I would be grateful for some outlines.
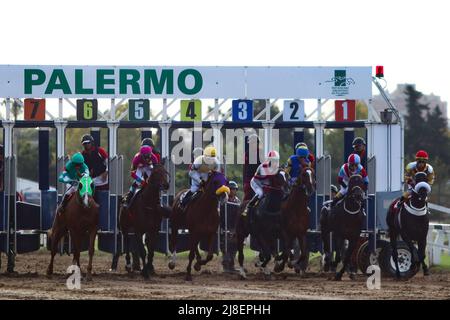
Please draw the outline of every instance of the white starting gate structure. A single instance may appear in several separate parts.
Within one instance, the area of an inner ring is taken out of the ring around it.
[[[370,181],[368,194],[366,230],[375,250],[375,236],[386,229],[385,216],[390,201],[401,193],[403,178],[403,133],[402,120],[390,101],[380,81],[384,75],[372,76],[372,67],[271,67],[121,66],[68,66],[0,65],[0,97],[4,114],[0,120],[4,139],[4,190],[0,190],[0,249],[8,254],[8,271],[14,270],[14,254],[39,249],[39,234],[50,228],[57,199],[64,191],[61,184],[56,195],[49,191],[48,171],[49,155],[49,128],[56,128],[57,168],[60,173],[66,160],[65,141],[65,128],[89,128],[99,142],[99,128],[108,128],[109,176],[109,190],[100,193],[99,201],[102,206],[99,229],[99,248],[114,253],[121,250],[120,235],[117,229],[118,198],[122,193],[122,156],[117,152],[118,128],[142,128],[142,136],[148,136],[150,128],[158,129],[162,157],[171,160],[170,130],[178,128],[192,129],[195,137],[200,128],[212,128],[213,143],[223,158],[220,129],[235,128],[252,128],[264,130],[263,140],[265,152],[277,146],[275,130],[284,128],[294,130],[294,143],[303,140],[303,129],[314,129],[314,140],[317,163],[317,191],[310,204],[313,211],[310,227],[312,232],[318,230],[318,217],[322,203],[330,196],[331,173],[330,155],[324,155],[324,130],[328,128],[344,129],[345,155],[351,154],[351,142],[354,136],[353,128],[366,128],[367,164]],[[16,209],[16,156],[13,152],[13,128],[39,128],[39,158],[41,205],[36,217],[21,213]],[[377,89],[385,100],[387,108],[380,116],[372,107],[372,88]],[[366,102],[368,109],[368,120],[355,120],[355,100]],[[25,106],[25,119],[14,121],[11,108],[14,102]],[[54,114],[45,109],[45,99],[58,99],[58,112]],[[253,103],[254,99],[264,99],[265,107],[259,114],[253,115]],[[77,121],[64,118],[65,107],[77,109]],[[201,99],[212,99],[211,109],[206,113],[201,110]],[[110,100],[107,112],[98,111],[97,100]],[[130,109],[116,117],[116,108],[128,100]],[[315,100],[315,108],[310,114],[305,114],[305,100]],[[335,101],[335,109],[329,114],[324,114],[324,105],[329,101]],[[282,102],[284,107],[275,115],[271,115],[271,107]],[[175,191],[173,186],[163,197],[166,205]],[[161,238],[167,239],[169,229],[165,221]],[[201,146],[201,139],[195,140],[192,147]],[[166,253],[167,242],[159,249]],[[335,121],[327,120],[335,114]],[[234,101],[226,108],[228,100]],[[174,165],[167,165],[172,172]],[[150,104],[154,113],[150,115]]]

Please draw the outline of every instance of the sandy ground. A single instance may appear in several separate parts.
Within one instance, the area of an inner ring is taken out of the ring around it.
[[[246,259],[249,278],[245,281],[239,280],[237,275],[223,274],[220,259],[216,256],[200,273],[193,271],[193,282],[186,282],[184,278],[186,263],[186,258],[179,258],[177,266],[173,271],[168,269],[166,257],[160,256],[155,258],[156,275],[145,281],[139,273],[127,274],[124,269],[124,259],[119,260],[119,270],[115,273],[109,272],[111,258],[109,254],[97,253],[94,259],[94,272],[93,281],[88,282],[83,279],[80,290],[67,290],[65,270],[71,263],[71,258],[65,255],[55,257],[55,273],[50,279],[44,274],[49,260],[49,253],[44,250],[35,253],[19,255],[16,260],[16,275],[5,275],[6,256],[2,255],[2,267],[0,277],[0,299],[239,299],[391,299],[450,299],[450,272],[432,270],[431,276],[425,277],[420,273],[408,281],[395,281],[389,278],[382,278],[381,290],[368,290],[366,286],[366,275],[359,274],[353,282],[346,274],[341,282],[329,281],[330,275],[318,273],[317,261],[311,263],[311,268],[305,277],[301,277],[290,269],[285,270],[282,274],[272,276],[272,280],[266,280],[253,265],[253,256]],[[83,253],[81,262],[83,271],[86,271],[87,257]]]

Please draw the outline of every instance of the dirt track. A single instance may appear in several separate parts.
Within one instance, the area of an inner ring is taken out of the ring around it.
[[[48,252],[42,251],[38,253],[19,255],[16,260],[17,275],[5,275],[6,256],[2,255],[2,267],[0,277],[0,299],[7,299],[246,299],[397,299],[450,299],[450,272],[435,271],[428,277],[423,277],[421,273],[408,281],[397,282],[387,278],[382,278],[381,290],[367,290],[366,285],[366,277],[360,273],[355,281],[351,281],[345,274],[342,282],[328,281],[329,275],[315,273],[315,266],[303,279],[288,268],[282,275],[274,275],[270,281],[265,281],[252,265],[253,258],[248,258],[246,263],[249,273],[249,279],[245,281],[238,280],[237,275],[221,274],[220,258],[216,257],[206,268],[210,273],[200,272],[200,274],[193,272],[194,279],[191,283],[184,281],[185,259],[179,258],[177,266],[174,271],[168,270],[165,257],[157,257],[155,267],[158,275],[145,282],[139,274],[129,275],[125,273],[123,259],[120,260],[119,271],[113,274],[109,272],[110,256],[103,253],[96,255],[94,261],[94,274],[92,282],[82,281],[81,290],[67,290],[65,270],[71,263],[69,256],[57,256],[55,262],[55,275],[50,279],[46,277],[45,272],[49,258]],[[86,271],[87,257],[82,255],[82,270]]]

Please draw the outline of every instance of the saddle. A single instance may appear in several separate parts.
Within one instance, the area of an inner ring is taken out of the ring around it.
[[[190,199],[188,199],[188,201],[183,207],[181,204],[189,191],[190,190],[187,190],[180,195],[179,202],[179,208],[181,209],[180,211],[184,213],[191,203],[199,197],[203,192],[202,188],[192,195]]]

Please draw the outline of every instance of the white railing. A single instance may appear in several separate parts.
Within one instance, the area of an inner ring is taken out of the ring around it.
[[[430,223],[429,228],[427,239],[427,250],[429,261],[429,265],[437,265],[441,263],[441,257],[443,253],[449,255],[450,255],[450,224],[444,224]]]

